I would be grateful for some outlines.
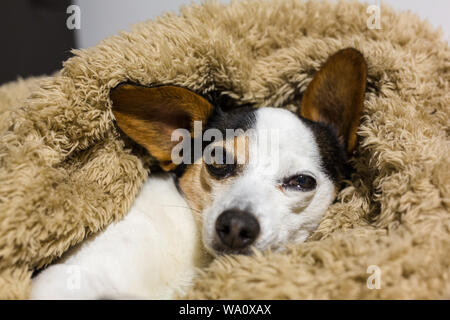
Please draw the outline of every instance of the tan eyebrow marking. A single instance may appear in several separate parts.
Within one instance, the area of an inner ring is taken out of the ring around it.
[[[285,194],[285,191],[281,184],[277,184],[276,187],[278,189],[284,194]]]

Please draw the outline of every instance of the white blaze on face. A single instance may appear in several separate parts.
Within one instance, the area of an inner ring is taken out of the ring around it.
[[[253,245],[259,249],[279,249],[287,242],[303,242],[316,228],[323,215],[335,197],[335,186],[322,167],[320,152],[313,133],[309,127],[294,114],[284,109],[270,108],[261,108],[256,111],[256,122],[251,134],[250,145],[250,160],[238,177],[225,189],[213,191],[214,202],[203,212],[203,240],[208,249],[214,248],[214,243],[218,241],[215,229],[215,221],[223,211],[233,208],[247,211],[254,215],[259,222],[261,231]],[[306,174],[313,177],[317,184],[315,189],[310,191],[301,191],[281,187],[284,179],[301,174]],[[260,145],[269,136],[269,145],[266,149]]]

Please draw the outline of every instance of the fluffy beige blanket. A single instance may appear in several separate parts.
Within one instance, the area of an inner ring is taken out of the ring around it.
[[[189,88],[216,101],[223,98],[235,100],[239,104],[250,103],[259,107],[270,106],[297,109],[301,95],[315,72],[330,54],[344,47],[356,47],[367,59],[369,70],[364,116],[359,131],[359,144],[352,162],[356,171],[327,213],[316,232],[306,243],[297,245],[282,253],[265,252],[252,257],[240,256],[218,258],[200,276],[188,298],[450,298],[450,174],[449,111],[450,49],[439,33],[412,14],[395,12],[386,6],[381,8],[381,29],[368,29],[372,12],[367,13],[367,5],[355,2],[279,1],[250,0],[233,2],[228,5],[211,2],[183,7],[180,15],[170,14],[134,26],[131,31],[109,38],[93,48],[75,51],[59,73],[47,78],[22,80],[0,87],[0,298],[28,298],[32,271],[48,264],[72,246],[126,214],[146,176],[151,163],[149,157],[121,138],[114,124],[109,93],[111,88],[127,80],[147,85],[173,84]]]

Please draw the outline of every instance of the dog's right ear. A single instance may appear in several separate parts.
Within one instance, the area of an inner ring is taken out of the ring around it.
[[[301,116],[310,120],[323,123],[334,129],[340,142],[350,156],[356,145],[357,137],[356,133],[361,117],[364,104],[364,98],[367,76],[367,67],[366,62],[362,54],[354,48],[347,48],[337,52],[328,58],[326,62],[316,74],[307,89],[303,96],[300,112]]]
[[[138,85],[122,84],[113,89],[110,94],[112,105],[112,111],[120,129],[136,142],[146,148],[159,162],[162,169],[166,171],[173,170],[176,166],[171,159],[172,149],[179,141],[171,141],[172,132],[177,129],[186,129],[193,134],[194,121],[206,122],[213,111],[213,106],[205,99],[199,95],[189,90],[173,86],[147,87]]]

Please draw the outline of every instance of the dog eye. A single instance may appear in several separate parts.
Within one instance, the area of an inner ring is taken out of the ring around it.
[[[308,175],[304,174],[301,174],[296,176],[286,179],[282,186],[285,188],[292,189],[302,191],[310,191],[315,189],[317,184],[315,179],[312,177]]]
[[[211,153],[211,158],[209,158],[209,161],[206,161],[206,167],[209,173],[213,176],[217,178],[225,178],[233,174],[236,167],[234,163],[234,159],[224,149],[220,148],[215,148]]]

